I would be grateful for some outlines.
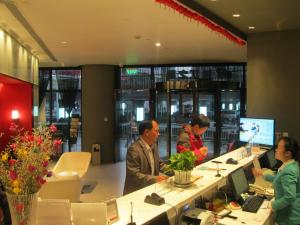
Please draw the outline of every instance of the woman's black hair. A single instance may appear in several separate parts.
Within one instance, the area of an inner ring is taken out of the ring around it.
[[[284,148],[285,146],[285,151],[290,151],[292,155],[292,158],[299,162],[300,164],[300,151],[298,142],[294,139],[290,137],[281,137],[278,142],[282,140],[285,142]]]
[[[205,127],[209,127],[210,123],[209,118],[203,114],[200,114],[200,115],[196,117],[193,120],[192,118],[191,125],[192,126],[198,125],[201,128]]]

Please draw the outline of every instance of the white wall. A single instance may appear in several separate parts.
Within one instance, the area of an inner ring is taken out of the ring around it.
[[[38,85],[38,59],[34,56],[22,46],[14,39],[5,32],[0,28],[0,73],[25,81]]]

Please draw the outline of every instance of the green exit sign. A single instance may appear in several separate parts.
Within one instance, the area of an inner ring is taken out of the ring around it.
[[[137,75],[138,74],[138,70],[136,69],[126,69],[126,74],[129,75]]]

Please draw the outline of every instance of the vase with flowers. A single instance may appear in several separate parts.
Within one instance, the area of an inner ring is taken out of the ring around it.
[[[13,225],[36,225],[35,207],[37,202],[37,193],[43,184],[46,182],[45,177],[50,175],[50,171],[47,170],[50,158],[56,151],[63,142],[60,140],[53,140],[52,136],[57,130],[54,125],[48,127],[44,125],[40,125],[39,127],[32,129],[32,132],[25,131],[17,127],[15,130],[15,135],[11,137],[11,140],[5,149],[1,152],[0,159],[0,181],[3,188],[6,193]]]

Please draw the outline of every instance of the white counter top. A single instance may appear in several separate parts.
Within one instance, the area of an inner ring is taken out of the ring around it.
[[[228,175],[236,169],[249,165],[253,161],[253,156],[242,158],[241,157],[244,148],[240,148],[236,150],[209,161],[198,166],[192,171],[192,176],[201,176],[202,178],[198,179],[189,188],[181,188],[175,187],[172,183],[172,177],[165,181],[152,185],[121,197],[117,199],[117,203],[119,212],[119,221],[113,224],[118,225],[126,225],[130,220],[131,202],[134,202],[133,215],[133,220],[137,225],[141,225],[165,212],[166,212],[171,219],[176,215],[174,208],[179,209],[186,204],[191,202],[195,199],[212,189],[226,185]],[[97,225],[102,224],[102,219],[99,215],[97,203],[74,203],[71,207],[73,215],[73,225]],[[240,219],[234,221],[226,217],[222,223],[231,225],[240,224],[250,220],[256,222],[251,224],[255,225],[264,224],[269,215],[268,211],[260,209],[257,214],[249,213],[238,210],[233,212],[232,215],[240,217]],[[144,203],[145,196],[150,194],[154,192],[165,198],[166,204],[159,206]],[[216,164],[211,161],[218,161],[223,162],[219,165],[221,177],[216,177]],[[233,158],[239,161],[238,165],[233,165],[225,163],[228,158]],[[259,151],[256,155],[261,156],[266,151]]]

